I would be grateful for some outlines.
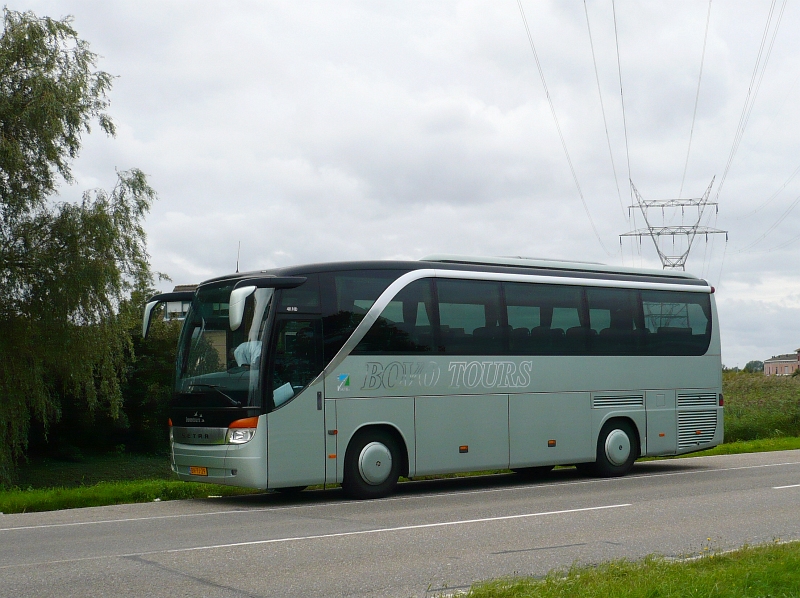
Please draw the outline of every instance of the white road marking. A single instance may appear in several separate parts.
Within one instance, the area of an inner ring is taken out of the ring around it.
[[[800,487],[800,484],[793,484],[795,485],[790,485],[773,487],[773,489],[780,489],[793,488]]]
[[[593,511],[627,507],[632,506],[632,503],[621,504],[533,513],[502,516],[412,525],[345,532],[264,540],[203,546],[191,548],[157,551],[161,553],[170,553],[257,545],[306,540],[330,538],[379,533],[385,533],[421,529],[509,520]]]
[[[596,511],[629,507],[632,503],[609,505],[552,511],[502,516],[402,526],[315,535],[278,538],[234,543],[197,546],[186,548],[166,549],[125,554],[105,555],[31,563],[23,563],[0,566],[0,570],[19,567],[49,565],[113,558],[137,557],[160,554],[168,554],[250,546],[344,537],[369,534],[387,533],[432,528],[462,525],[567,514]]]
[[[420,494],[410,496],[399,496],[363,501],[338,500],[315,503],[247,509],[235,509],[195,513],[88,521],[21,526],[0,528],[0,532],[30,530],[63,527],[143,521],[152,521],[166,519],[176,519],[196,517],[278,511],[351,504],[355,502],[362,503],[379,501],[384,502],[412,500],[420,498]],[[579,480],[546,484],[536,484],[516,485],[511,487],[456,491],[425,494],[426,499],[437,497],[460,496],[489,493],[507,492],[533,488],[537,489],[575,485],[610,483],[617,483],[651,478],[701,474],[784,466],[800,465],[800,461],[713,469],[696,469],[689,471],[658,473],[650,473],[613,478]],[[715,456],[674,459],[670,462],[688,460],[710,459]],[[430,483],[410,481],[402,484]],[[644,463],[657,463],[653,461]]]

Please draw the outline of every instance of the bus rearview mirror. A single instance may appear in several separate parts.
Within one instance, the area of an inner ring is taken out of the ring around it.
[[[144,312],[143,320],[142,337],[145,338],[147,336],[151,322],[153,314],[153,310],[155,307],[160,302],[156,300],[150,300],[146,305]]]
[[[231,331],[235,331],[240,327],[243,318],[246,299],[256,290],[256,286],[243,286],[245,287],[235,288],[231,293],[229,301],[229,323]]]

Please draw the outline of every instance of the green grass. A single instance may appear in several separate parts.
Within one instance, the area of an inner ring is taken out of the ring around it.
[[[51,458],[32,459],[18,470],[15,485],[23,489],[34,489],[64,487],[68,488],[94,485],[100,482],[109,482],[155,480],[176,480],[170,468],[168,455],[147,455],[131,453],[109,453],[82,456],[79,460],[68,461]]]
[[[725,442],[795,436],[800,436],[800,377],[765,376],[761,373],[731,372],[723,372],[723,392],[725,399]]]
[[[187,483],[174,480],[144,480],[140,481],[101,482],[94,485],[70,488],[64,487],[22,490],[16,489],[0,491],[0,513],[17,513],[134,503],[197,498],[206,498],[210,496],[228,496],[254,493],[254,490],[210,484]]]
[[[617,560],[594,566],[575,566],[566,571],[553,571],[543,578],[525,578],[493,581],[474,585],[466,595],[470,598],[552,598],[558,597],[671,598],[711,597],[716,598],[777,597],[800,596],[800,542],[741,548],[731,553],[709,555],[690,561],[674,561],[652,556],[640,561]]]
[[[800,449],[800,437],[775,437],[755,440],[746,440],[731,442],[727,442],[710,449],[682,456],[692,457],[699,456],[722,455],[750,453]]]

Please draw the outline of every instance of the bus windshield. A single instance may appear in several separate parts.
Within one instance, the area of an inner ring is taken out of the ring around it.
[[[258,289],[246,299],[242,324],[235,330],[231,330],[229,322],[229,299],[234,283],[200,289],[193,299],[181,333],[177,363],[175,392],[173,398],[173,407],[204,408],[261,407],[259,387],[261,355],[264,331],[274,290],[270,288]]]

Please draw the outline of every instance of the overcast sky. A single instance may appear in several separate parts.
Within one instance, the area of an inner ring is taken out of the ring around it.
[[[74,16],[74,27],[101,57],[98,67],[115,75],[110,111],[119,129],[115,139],[89,134],[74,170],[77,184],[60,188],[63,199],[76,199],[84,189],[113,186],[115,169],[142,168],[160,196],[146,222],[152,266],[180,285],[234,271],[239,241],[241,270],[332,260],[418,258],[429,254],[518,255],[661,267],[650,239],[620,241],[619,234],[644,226],[641,214],[629,220],[629,175],[644,199],[699,198],[716,176],[710,198],[719,200],[719,214],[708,207],[701,224],[729,231],[729,235],[696,238],[686,269],[716,285],[725,365],[741,365],[800,348],[800,207],[790,211],[800,194],[800,107],[800,4],[769,0],[712,2],[696,119],[692,127],[709,5],[708,1],[616,1],[616,21],[625,112],[623,116],[611,0],[522,1],[552,102],[586,207],[570,170],[516,1],[453,2],[124,2],[34,1],[8,7],[53,17]],[[650,212],[653,225],[681,224],[681,212]],[[608,131],[606,135],[587,24],[587,11]],[[750,106],[740,143],[725,174],[745,107]],[[682,222],[693,225],[698,211],[687,210]],[[766,30],[760,69],[755,69]]]

